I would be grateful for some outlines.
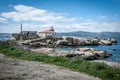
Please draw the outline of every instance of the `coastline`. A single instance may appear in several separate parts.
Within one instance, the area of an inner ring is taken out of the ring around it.
[[[38,54],[37,52],[37,54],[33,52],[23,51],[22,50],[10,47],[6,46],[8,47],[2,47],[0,48],[0,52],[4,54],[9,57],[19,60],[28,61],[37,61],[45,63],[63,67],[71,70],[76,72],[80,72],[81,74],[81,72],[92,76],[98,77],[104,80],[114,80],[119,79],[120,76],[119,71],[120,73],[120,69],[119,69],[112,67],[109,66],[103,63],[95,62],[91,62],[77,58],[77,57],[72,59],[68,59],[63,57],[53,56],[49,56],[46,54]]]
[[[50,56],[66,56],[64,55],[69,54],[69,51],[57,51],[57,53],[54,49],[50,48],[40,48],[36,49],[31,49],[31,51],[38,53],[36,54],[41,54],[45,53]],[[99,59],[95,60],[90,60],[90,62],[97,62],[104,63],[111,67],[118,68],[120,69],[120,63],[111,61],[104,60],[100,60]]]
[[[0,73],[1,71],[0,76],[1,76],[0,79],[13,79],[17,80],[15,79],[20,80],[18,79],[25,80],[27,79],[32,80],[38,79],[47,80],[51,79],[54,80],[52,79],[59,80],[71,80],[69,79],[76,80],[80,79],[83,80],[103,80],[97,77],[94,77],[87,74],[81,73],[82,72],[71,71],[68,69],[54,65],[48,64],[41,62],[35,61],[31,61],[21,60],[9,58],[4,55],[5,54],[0,53]],[[115,68],[115,67],[120,69],[120,65],[119,63],[106,61],[100,60],[95,60],[90,62],[101,62],[99,63],[103,62],[111,67]],[[4,65],[4,69],[3,67]]]

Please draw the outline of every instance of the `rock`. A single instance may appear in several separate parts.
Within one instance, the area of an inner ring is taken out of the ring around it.
[[[67,58],[71,58],[76,57],[81,55],[78,54],[68,54],[64,56]]]
[[[52,48],[40,48],[36,49],[30,49],[31,51],[41,54],[41,53],[44,54],[49,54],[47,55],[51,54],[55,54],[55,50]]]
[[[70,36],[69,37],[65,36],[64,35],[63,39],[68,41],[68,42],[72,44],[70,45],[85,45],[85,39],[83,38]]]
[[[21,42],[18,43],[22,44],[26,44],[31,46],[29,47],[37,47],[35,48],[40,47],[66,47],[71,46],[69,47],[78,46],[90,46],[105,45],[113,45],[117,44],[117,41],[116,40],[112,38],[106,39],[100,39],[96,37],[89,39],[88,40],[80,37],[68,36],[64,36],[60,37],[54,37],[40,38],[28,40],[25,40]]]
[[[97,59],[110,57],[112,54],[108,53],[110,52],[99,50],[97,50],[93,48],[78,48],[77,50],[73,51],[72,51],[64,57],[70,58],[78,56],[83,59],[88,60],[92,60]]]
[[[66,40],[58,40],[56,43],[57,47],[59,45],[68,45],[69,42]]]
[[[104,39],[100,39],[96,37],[89,39],[85,41],[85,45],[89,46],[90,45],[96,45],[94,46],[99,45],[113,45],[117,44],[117,40],[116,40],[112,38]]]
[[[113,43],[117,43],[117,40],[116,40],[112,38],[109,38],[107,39]]]
[[[84,53],[85,54],[80,56],[80,57],[86,60],[92,60],[96,59],[96,57],[93,53],[92,51],[88,51]]]
[[[98,42],[101,40],[96,37],[95,37],[91,39],[91,42],[98,44]]]
[[[116,40],[112,38],[110,40],[114,46],[115,45],[117,44],[117,40]]]
[[[48,44],[51,44],[52,41],[49,39],[47,41]]]
[[[75,39],[74,39],[73,43],[74,45],[78,45],[82,46],[85,45],[85,40],[82,38],[77,38]]]
[[[88,51],[92,51],[96,49],[90,48],[78,48],[77,51],[85,51],[83,52]]]
[[[73,44],[73,40],[75,40],[71,37],[66,37],[66,38],[65,41],[66,39],[69,43]]]
[[[112,45],[112,42],[108,40],[100,40],[99,44],[102,45]]]
[[[85,43],[86,46],[93,45],[93,44],[90,40],[86,40]]]
[[[84,55],[84,52],[83,51],[79,51],[75,50],[76,51],[71,50],[71,52],[70,50],[68,54],[75,54]]]
[[[111,54],[106,51],[103,51],[97,50],[93,52],[95,53],[93,54],[95,54],[97,58],[106,58],[111,56],[113,54]]]

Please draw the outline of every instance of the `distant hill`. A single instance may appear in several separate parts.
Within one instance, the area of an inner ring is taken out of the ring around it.
[[[107,38],[120,38],[120,32],[102,32],[98,33],[92,32],[87,32],[81,31],[78,31],[74,32],[70,32],[60,33],[56,33],[57,36],[72,36],[85,37],[89,38],[90,37],[94,37]]]

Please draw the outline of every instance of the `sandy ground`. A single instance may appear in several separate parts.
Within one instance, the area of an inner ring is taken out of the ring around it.
[[[41,63],[42,62],[32,61],[27,61],[17,60],[9,58],[8,58],[2,54],[0,52],[0,80],[102,80],[96,77],[90,76],[86,74],[75,72],[69,70],[64,68],[53,65]]]

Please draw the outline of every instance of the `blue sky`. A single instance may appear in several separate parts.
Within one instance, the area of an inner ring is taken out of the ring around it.
[[[4,33],[8,32],[12,33],[16,32],[20,32],[20,25],[22,22],[23,26],[23,30],[26,30],[33,31],[31,30],[38,31],[38,32],[45,29],[48,29],[53,25],[57,33],[58,32],[64,32],[79,31],[98,32],[108,31],[111,32],[120,32],[120,0],[0,0],[0,33]]]

